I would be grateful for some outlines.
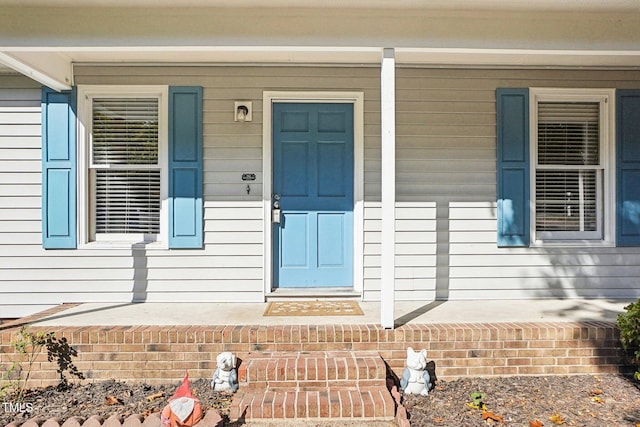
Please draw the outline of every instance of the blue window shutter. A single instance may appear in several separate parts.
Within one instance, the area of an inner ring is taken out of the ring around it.
[[[203,140],[202,123],[202,87],[169,87],[169,248],[203,248],[203,187],[202,168],[203,164],[202,155]]]
[[[616,186],[617,190],[616,199],[616,237],[618,246],[640,246],[640,90],[618,90],[616,96],[617,105],[616,130],[617,135],[616,148]]]
[[[76,90],[59,92],[43,86],[42,93],[42,222],[43,248],[48,249],[72,249],[77,247],[76,230],[76,196],[77,192],[76,179]]]
[[[528,246],[530,241],[530,226],[529,222],[530,214],[529,202],[530,198],[529,163],[529,92],[527,88],[519,89],[497,89],[496,95],[497,101],[497,213],[498,220],[497,241],[499,247],[517,247]]]

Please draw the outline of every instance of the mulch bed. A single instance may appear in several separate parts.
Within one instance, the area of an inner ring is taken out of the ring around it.
[[[566,377],[556,376],[536,377],[528,376],[497,378],[470,378],[438,383],[428,396],[404,395],[404,402],[412,426],[463,426],[468,427],[493,425],[498,426],[505,425],[531,427],[565,425],[563,426],[605,427],[640,426],[640,388],[635,380],[619,375],[606,375],[598,376],[583,375]],[[473,408],[471,393],[482,393],[485,410]]]
[[[540,377],[468,378],[451,381],[440,381],[427,397],[410,395],[402,396],[412,427],[427,426],[525,426],[553,426],[557,425],[594,427],[611,426],[640,426],[640,389],[634,380],[620,375],[585,376],[555,377]],[[63,421],[73,416],[89,417],[97,414],[105,419],[116,413],[124,417],[134,414],[148,414],[161,411],[180,383],[169,385],[152,385],[137,383],[127,383],[110,380],[80,385],[76,383],[65,390],[59,390],[54,387],[31,390],[24,401],[31,403],[33,412],[20,414],[5,412],[0,405],[0,427],[16,420],[24,421],[33,417],[51,418],[60,417]],[[232,394],[212,392],[209,379],[191,380],[191,387],[206,409],[215,408],[227,420]],[[485,394],[482,401],[486,407],[485,412],[470,407],[473,392]],[[485,416],[489,413],[494,414],[495,418]]]
[[[9,413],[2,406],[4,402],[0,402],[0,426],[4,426],[15,420],[24,421],[34,417],[40,417],[44,419],[59,417],[63,421],[74,416],[87,418],[95,414],[105,419],[113,415],[120,415],[125,418],[131,415],[138,414],[145,416],[162,410],[181,383],[158,385],[152,385],[141,383],[128,383],[112,380],[80,384],[73,384],[62,390],[53,386],[45,388],[29,390],[22,405],[23,413]],[[215,408],[227,422],[232,393],[214,392],[211,388],[209,379],[191,380],[191,388],[194,395],[201,401],[204,411]],[[27,409],[32,409],[29,413]]]

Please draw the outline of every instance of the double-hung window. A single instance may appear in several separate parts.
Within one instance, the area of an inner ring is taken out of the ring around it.
[[[611,152],[612,142],[609,134],[610,122],[613,116],[610,110],[614,98],[612,92],[607,90],[555,90],[532,89],[531,106],[531,157],[532,234],[539,243],[569,243],[611,240],[611,230],[607,226],[611,221],[612,182],[610,160],[613,156]]]
[[[81,217],[87,222],[80,230],[85,242],[148,242],[165,240],[166,231],[167,165],[166,153],[167,125],[167,87],[79,87],[79,109],[83,130],[79,147],[84,164],[80,168],[84,190],[80,191],[81,209],[85,211]]]

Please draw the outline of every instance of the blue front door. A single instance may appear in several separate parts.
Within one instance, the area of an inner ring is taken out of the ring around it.
[[[353,287],[353,190],[354,184],[353,105],[341,103],[273,103],[273,202],[277,201],[281,210],[279,221],[273,223],[274,259],[274,287]]]

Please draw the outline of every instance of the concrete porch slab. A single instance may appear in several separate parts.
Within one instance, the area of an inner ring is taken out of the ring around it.
[[[380,304],[376,302],[359,302],[365,315],[357,316],[296,316],[263,317],[266,303],[168,303],[146,302],[142,303],[86,303],[77,305],[40,317],[31,324],[39,326],[82,326],[185,325],[293,325],[316,324],[380,324]],[[617,316],[631,300],[564,299],[560,300],[485,300],[463,301],[396,301],[395,306],[395,326],[411,324],[454,323],[535,322],[615,321]]]

